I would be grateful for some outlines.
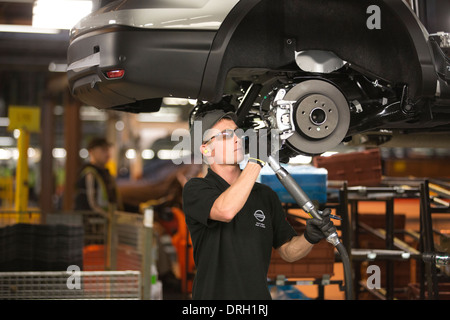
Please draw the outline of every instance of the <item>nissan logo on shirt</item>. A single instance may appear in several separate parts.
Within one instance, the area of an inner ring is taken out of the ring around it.
[[[266,218],[262,210],[257,210],[256,212],[255,210],[254,216],[258,222],[257,221],[255,225],[262,228],[265,228],[265,224],[263,222],[265,219]]]

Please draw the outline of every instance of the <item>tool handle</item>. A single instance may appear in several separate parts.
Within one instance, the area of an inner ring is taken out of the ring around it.
[[[281,183],[291,195],[297,203],[301,206],[303,210],[311,216],[311,218],[322,220],[322,217],[309,198],[304,191],[300,188],[295,180],[276,160],[273,156],[269,156],[268,161],[267,161],[269,165],[275,173],[277,177]]]
[[[295,179],[291,175],[287,175],[284,179],[280,180],[280,181],[286,189],[292,196],[294,199],[311,218],[315,218],[321,220],[322,220],[322,217],[318,210],[315,207],[309,198],[303,190],[297,186]]]

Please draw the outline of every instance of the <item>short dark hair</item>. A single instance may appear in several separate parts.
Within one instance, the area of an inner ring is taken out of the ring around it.
[[[90,150],[97,147],[110,147],[112,144],[102,137],[93,137],[89,142],[87,146],[87,149]]]

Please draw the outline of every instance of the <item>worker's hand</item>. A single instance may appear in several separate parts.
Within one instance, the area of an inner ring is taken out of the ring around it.
[[[333,233],[336,232],[336,228],[330,218],[331,209],[328,208],[322,211],[322,220],[314,218],[308,219],[306,222],[306,229],[304,235],[306,240],[312,244],[318,243],[321,239],[326,238]]]
[[[249,162],[253,162],[257,163],[262,167],[264,166],[271,152],[271,145],[270,130],[263,129],[253,131],[248,137],[246,149],[248,150],[249,156]]]

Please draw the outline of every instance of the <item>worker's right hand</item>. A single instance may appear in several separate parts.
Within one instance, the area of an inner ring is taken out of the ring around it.
[[[327,208],[321,213],[322,220],[315,218],[308,219],[306,222],[306,229],[304,235],[306,240],[312,244],[318,243],[321,239],[326,238],[330,235],[336,232],[336,228],[333,223],[330,219],[331,209]]]

